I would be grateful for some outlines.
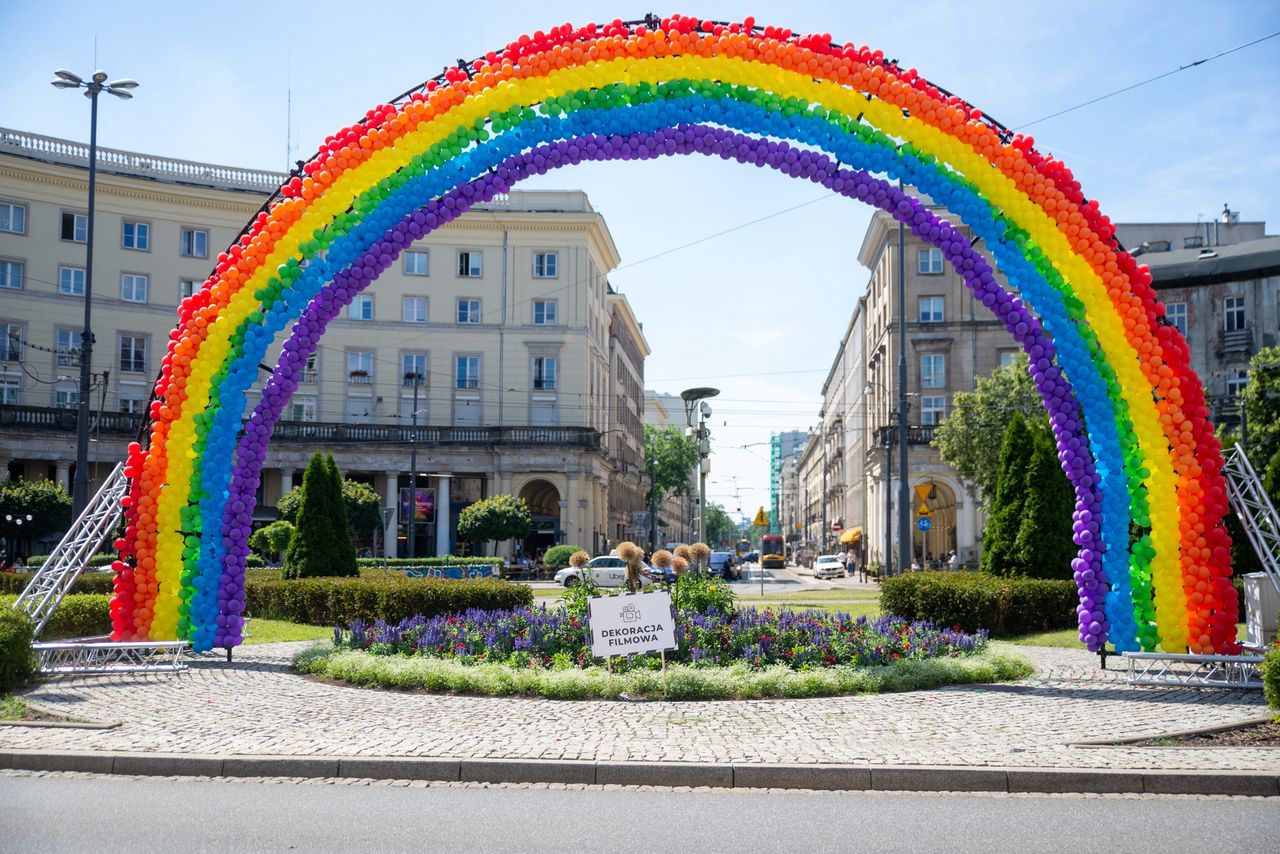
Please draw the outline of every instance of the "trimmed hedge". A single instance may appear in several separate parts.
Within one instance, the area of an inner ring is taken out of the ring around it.
[[[504,565],[504,560],[500,557],[447,557],[395,558],[385,560],[385,564],[393,568],[404,567],[434,567],[455,566]],[[360,568],[381,569],[384,565],[384,560],[380,558],[359,558],[357,562]]]
[[[1078,594],[1074,581],[995,577],[986,573],[916,572],[885,579],[882,583],[880,599],[882,612],[895,614],[910,621],[927,620],[942,626],[958,626],[967,633],[986,628],[993,637],[999,637],[1077,627]]]
[[[26,616],[7,607],[0,611],[0,693],[6,693],[11,690],[25,686],[36,673],[36,661],[31,649],[31,645],[34,626]]]
[[[84,637],[95,637],[108,635],[112,629],[109,614],[109,596],[100,594],[68,594],[54,611],[37,641],[45,641]],[[12,612],[15,595],[0,595],[0,612]]]
[[[1272,644],[1265,654],[1263,662],[1260,668],[1264,687],[1264,694],[1269,706],[1273,709],[1280,710],[1280,642]]]
[[[100,594],[112,594],[115,574],[111,572],[88,571],[79,574],[69,593]],[[0,594],[21,594],[26,588],[34,577],[34,573],[0,573]]]
[[[498,610],[532,606],[532,588],[504,581],[487,579],[473,580],[411,579],[397,574],[356,578],[318,578],[262,581],[246,580],[246,612],[254,617],[314,625],[346,624],[356,619],[395,622],[418,615],[429,617],[473,609]]]

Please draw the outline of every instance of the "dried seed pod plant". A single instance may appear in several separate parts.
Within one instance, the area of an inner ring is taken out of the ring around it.
[[[569,564],[576,569],[581,569],[586,566],[590,558],[587,552],[580,550],[573,553],[569,559]]]

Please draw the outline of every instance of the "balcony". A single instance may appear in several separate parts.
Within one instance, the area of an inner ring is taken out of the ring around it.
[[[461,445],[495,447],[502,446],[553,446],[601,450],[601,433],[592,428],[563,426],[559,427],[452,427],[422,426],[413,428],[399,424],[361,424],[337,422],[281,421],[275,425],[271,442],[328,444],[341,443],[371,443],[408,446],[412,438],[418,445],[453,446]],[[18,406],[0,406],[0,429],[12,429],[75,433],[77,413],[74,408],[61,408]],[[94,429],[101,434],[136,436],[146,420],[141,414],[105,412],[93,414]]]
[[[1216,352],[1217,358],[1224,359],[1234,356],[1243,358],[1251,354],[1253,350],[1252,333],[1250,327],[1220,332]]]
[[[932,443],[936,426],[907,426],[907,445],[928,445]],[[875,431],[875,446],[882,447],[886,445],[894,446],[898,445],[898,430],[896,426],[877,427]]]

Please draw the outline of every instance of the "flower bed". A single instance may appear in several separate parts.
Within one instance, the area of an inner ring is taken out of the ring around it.
[[[840,613],[740,609],[725,613],[709,607],[705,612],[678,609],[675,633],[677,648],[667,656],[668,662],[720,667],[741,664],[757,669],[780,665],[799,671],[839,666],[859,667],[891,664],[898,661],[956,657],[982,651],[988,642],[984,631],[971,634],[887,616],[873,621]],[[419,616],[396,623],[355,621],[339,637],[339,647],[376,654],[456,659],[464,663],[496,662],[511,666],[561,669],[592,666],[590,635],[586,620],[562,608],[550,609],[544,607],[489,611],[475,610],[429,618]],[[659,656],[652,654],[613,660],[615,669],[650,669],[658,665]]]

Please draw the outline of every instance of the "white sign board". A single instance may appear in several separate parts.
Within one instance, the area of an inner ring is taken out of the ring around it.
[[[589,600],[589,625],[592,635],[592,653],[596,658],[675,649],[674,630],[675,626],[669,591],[652,592],[608,597],[594,597]]]

